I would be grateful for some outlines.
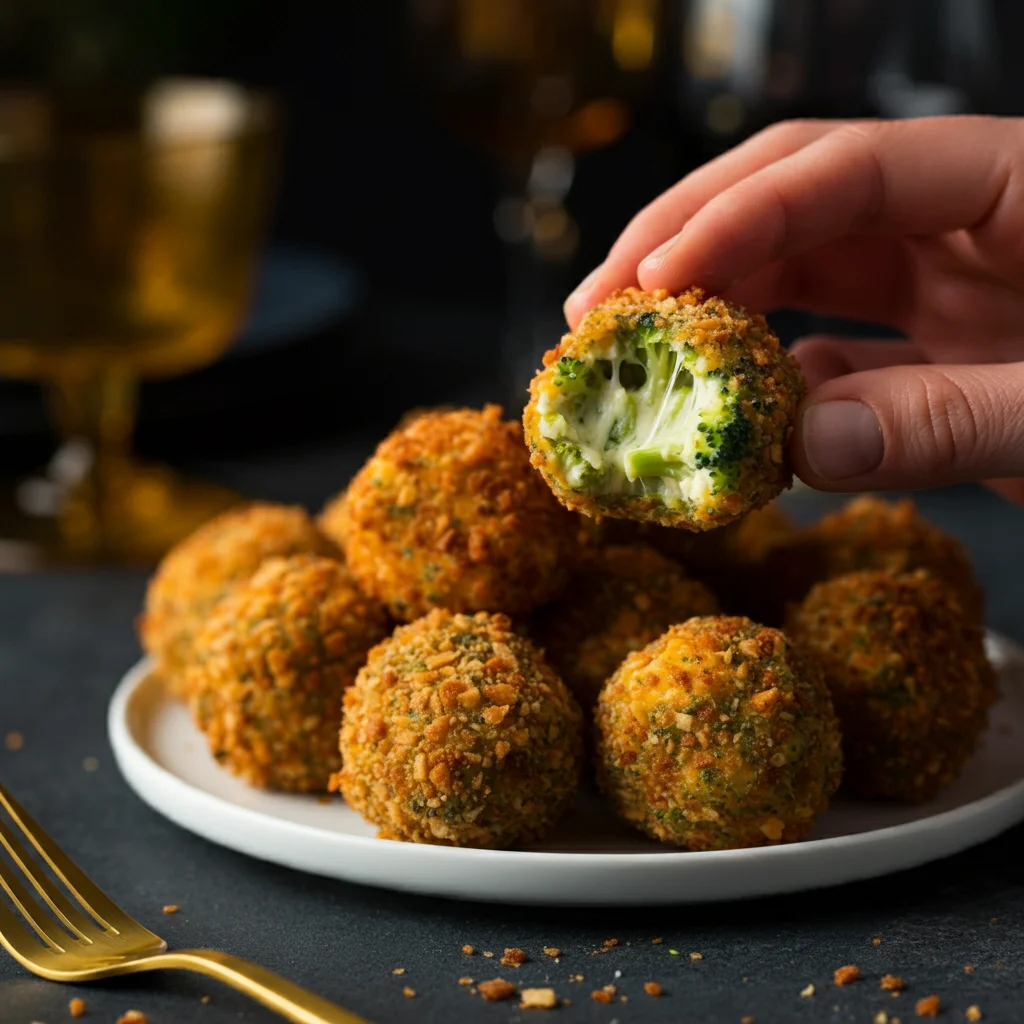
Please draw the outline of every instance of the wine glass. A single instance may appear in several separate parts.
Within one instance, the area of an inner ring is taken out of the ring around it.
[[[525,387],[544,350],[554,344],[564,329],[559,305],[568,287],[567,272],[578,246],[579,228],[563,204],[575,177],[577,156],[612,144],[626,132],[631,120],[631,105],[649,85],[656,62],[661,0],[417,0],[411,5],[414,55],[436,110],[455,132],[491,154],[498,164],[501,195],[494,210],[494,227],[506,250],[507,330],[503,345],[503,369],[510,407],[521,406]]]
[[[0,374],[45,383],[61,445],[45,471],[19,486],[0,518],[5,553],[19,552],[31,561],[148,561],[237,498],[231,491],[181,477],[166,467],[137,465],[129,451],[139,379],[178,374],[216,360],[236,335],[247,309],[269,203],[277,143],[276,117],[271,99],[223,80],[165,79],[136,94],[0,91]]]

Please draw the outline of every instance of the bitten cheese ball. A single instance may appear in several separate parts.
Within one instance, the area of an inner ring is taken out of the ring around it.
[[[698,615],[709,615],[719,612],[717,601],[704,585],[688,577],[678,565],[643,544],[611,546],[588,553],[562,598],[535,613],[532,634],[585,710],[593,706],[604,683],[628,654],[645,646],[672,625]]]
[[[829,694],[816,663],[802,655],[781,632],[738,617],[702,617],[674,626],[644,649],[629,655],[601,692],[596,711],[598,780],[601,788],[619,814],[657,840],[693,850],[729,849],[790,842],[804,838],[838,786],[843,771],[839,730]]]
[[[532,383],[523,421],[532,461],[563,505],[586,514],[634,519],[697,531],[720,527],[766,504],[792,483],[785,452],[798,405],[806,386],[797,362],[783,350],[764,319],[695,289],[676,296],[630,288],[614,294],[594,309],[546,357]]]
[[[389,622],[381,606],[360,594],[346,568],[339,561],[309,556],[269,559],[249,581],[240,585],[218,605],[195,642],[192,660],[186,673],[192,714],[219,763],[254,786],[301,792],[326,791],[329,779],[339,766],[337,743],[343,691],[351,685],[370,648],[386,634]]]
[[[521,616],[554,597],[565,584],[580,544],[578,524],[560,507],[530,467],[519,424],[503,421],[497,405],[480,410],[464,409],[422,413],[388,436],[342,495],[322,512],[322,528],[343,546],[348,564],[363,590],[385,604],[396,619],[409,622],[436,606],[466,612],[485,610]]]
[[[997,678],[985,654],[981,627],[964,610],[957,591],[925,569],[903,574],[875,570],[847,574],[816,585],[791,615],[786,630],[820,663],[833,697],[843,733],[846,763],[845,788],[856,796],[914,801],[930,800],[955,779],[975,749],[987,722],[987,713],[997,694]]]
[[[319,530],[303,508],[265,503],[256,503],[226,512],[208,522],[171,550],[162,560],[148,586],[144,611],[137,623],[143,648],[154,660],[158,673],[177,695],[184,696],[184,669],[190,659],[193,642],[214,607],[236,584],[250,578],[266,558],[306,553],[341,559],[340,549]]]
[[[581,712],[567,689],[530,643],[512,631],[508,617],[481,613],[469,616],[436,609],[375,647],[351,690],[346,693],[340,743],[343,766],[333,783],[348,803],[378,827],[381,838],[454,846],[502,848],[539,841],[553,829],[576,795],[582,766]]]

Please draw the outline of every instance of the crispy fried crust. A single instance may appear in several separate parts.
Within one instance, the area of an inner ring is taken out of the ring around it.
[[[747,512],[764,506],[792,484],[792,473],[784,454],[798,405],[807,387],[796,360],[784,351],[765,319],[694,288],[675,296],[664,290],[648,291],[628,287],[613,294],[585,315],[575,331],[564,335],[557,347],[544,354],[543,367],[530,384],[530,400],[524,411],[524,425],[532,465],[538,469],[559,501],[569,509],[589,515],[639,520],[695,531],[706,531],[732,522]],[[749,393],[742,406],[757,441],[754,453],[745,460],[736,487],[725,490],[707,502],[685,509],[667,507],[658,496],[595,495],[571,487],[564,479],[552,443],[541,433],[540,395],[552,389],[557,363],[563,357],[580,358],[605,353],[618,332],[652,313],[656,315],[654,327],[671,326],[676,339],[698,351],[707,370],[724,370],[738,380]]]
[[[388,622],[382,607],[361,595],[344,565],[335,560],[303,555],[268,560],[250,580],[240,585],[216,607],[206,627],[198,634],[187,676],[191,710],[217,761],[252,785],[301,792],[326,791],[329,776],[339,768],[337,741],[343,690],[351,684],[369,649],[386,634]]]
[[[582,706],[588,710],[596,702],[600,689],[629,653],[642,648],[662,634],[668,627],[696,615],[713,615],[719,611],[717,601],[702,583],[689,578],[678,565],[643,544],[605,547],[588,555],[561,599],[539,610],[534,617],[533,635]]]
[[[513,632],[508,617],[481,613],[470,616],[436,609],[375,647],[352,689],[347,692],[341,738],[342,769],[333,782],[349,804],[378,826],[383,838],[444,845],[501,848],[540,840],[549,833],[576,795],[581,768],[581,712],[569,692],[532,645]]]
[[[249,579],[267,557],[307,553],[342,559],[340,549],[318,530],[304,508],[266,503],[255,503],[225,513],[209,521],[171,550],[162,560],[148,586],[144,611],[137,623],[142,646],[154,660],[158,672],[177,694],[184,695],[184,668],[189,659],[195,635],[200,630],[214,605],[236,584]]]
[[[788,641],[784,634],[739,617],[705,617],[676,625],[641,651],[631,654],[602,690],[596,711],[599,785],[621,815],[656,839],[695,850],[738,848],[795,841],[805,836],[837,787],[842,769],[838,724],[820,670]]]
[[[577,523],[561,509],[530,467],[519,424],[503,421],[497,405],[481,410],[424,412],[386,438],[340,498],[328,505],[321,517],[322,528],[343,546],[349,566],[364,590],[386,604],[397,619],[409,621],[437,606],[464,611],[490,610],[522,615],[555,596],[565,584],[578,543]]]
[[[930,799],[955,779],[975,748],[987,722],[987,712],[997,695],[997,678],[984,653],[982,629],[962,607],[958,593],[925,569],[896,575],[878,570],[852,573],[815,585],[801,606],[792,611],[786,630],[822,665],[842,725],[846,763],[845,789],[861,797],[922,801]]]

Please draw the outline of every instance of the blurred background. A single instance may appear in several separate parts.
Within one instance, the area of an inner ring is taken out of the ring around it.
[[[403,0],[327,4],[252,0],[51,0],[5,0],[0,7],[0,570],[24,570],[54,561],[147,563],[203,518],[243,495],[318,505],[343,485],[378,440],[410,406],[498,401],[517,414],[538,355],[558,341],[563,296],[602,256],[634,211],[686,172],[772,121],[792,116],[913,116],[962,112],[1022,113],[1024,66],[1016,57],[1024,10],[1016,0]],[[786,341],[812,330],[851,328],[783,309],[771,320]]]

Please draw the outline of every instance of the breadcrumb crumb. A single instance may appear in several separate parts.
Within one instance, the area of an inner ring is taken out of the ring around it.
[[[834,975],[834,981],[836,985],[843,986],[854,982],[860,979],[861,975],[858,967],[854,965],[846,965],[835,970]]]
[[[516,993],[516,987],[506,980],[501,978],[496,978],[491,980],[480,983],[478,987],[479,994],[487,1001],[501,1001],[509,998]]]
[[[12,752],[20,751],[24,745],[24,738],[23,734],[17,731],[10,731],[5,735],[4,744],[5,749]]]
[[[881,945],[882,940],[880,936],[876,936],[871,939],[873,945],[877,946]]]
[[[808,998],[814,995],[816,990],[814,983],[809,983],[805,988],[800,991],[800,996],[804,998]]]
[[[937,1017],[940,1009],[940,1000],[938,996],[933,994],[918,1000],[915,1006],[915,1012],[918,1017]]]
[[[149,1024],[148,1018],[142,1011],[131,1009],[120,1016],[115,1024]]]
[[[643,988],[647,994],[652,997],[659,997],[663,995],[663,988],[658,982],[652,981],[644,982]]]
[[[82,765],[85,772],[94,772],[98,770],[100,766],[100,760],[94,756],[88,756],[83,759]]]
[[[529,959],[525,951],[516,947],[512,947],[504,949],[504,955],[500,958],[499,963],[504,966],[518,968]]]
[[[392,970],[392,974],[398,976],[405,974],[405,968],[398,967]]]
[[[547,956],[554,958],[557,958],[561,956],[561,948],[544,946],[543,949],[543,953]]]
[[[415,990],[409,986],[405,986],[402,990],[403,996],[408,999],[415,998],[417,994]]]
[[[462,947],[463,954],[470,955],[474,954],[475,950],[473,946],[469,944],[464,944]]]
[[[614,1000],[617,991],[616,986],[608,984],[601,989],[592,991],[591,995],[591,999],[596,1002],[604,1004],[611,1004]]]
[[[170,915],[178,913],[180,909],[179,905],[173,904],[163,905],[162,913],[166,915]]]
[[[980,1009],[977,1005],[970,1005],[965,1011],[965,1017],[968,1021],[975,1022],[982,1020],[982,1013]]]
[[[970,974],[974,972],[975,968],[973,964],[966,964],[963,969],[965,974]]]
[[[889,974],[884,974],[880,980],[880,987],[884,990],[897,992],[903,990],[904,984],[900,977]]]
[[[201,996],[200,1000],[201,1004],[205,1005],[211,1003],[212,998],[209,994]]]
[[[689,955],[691,960],[695,961],[703,959],[703,955],[698,952],[691,952]]]
[[[473,983],[473,979],[467,976],[463,976],[458,979],[458,984],[461,986],[471,986]]]
[[[71,999],[69,1003],[69,1012],[72,1018],[79,1018],[85,1015],[86,1011],[86,1002],[81,998],[76,997]]]
[[[484,951],[482,955],[486,958],[493,958],[495,954],[491,951]]]
[[[879,1010],[873,1019],[873,1024],[888,1024],[889,1020],[888,1014],[883,1010]]]
[[[551,1009],[557,1006],[557,998],[553,988],[528,988],[521,991],[520,1009]]]
[[[659,937],[652,939],[652,944],[657,945],[662,944],[663,942],[663,938]]]
[[[755,1024],[756,1018],[752,1015],[747,1015],[741,1018],[741,1024]]]

